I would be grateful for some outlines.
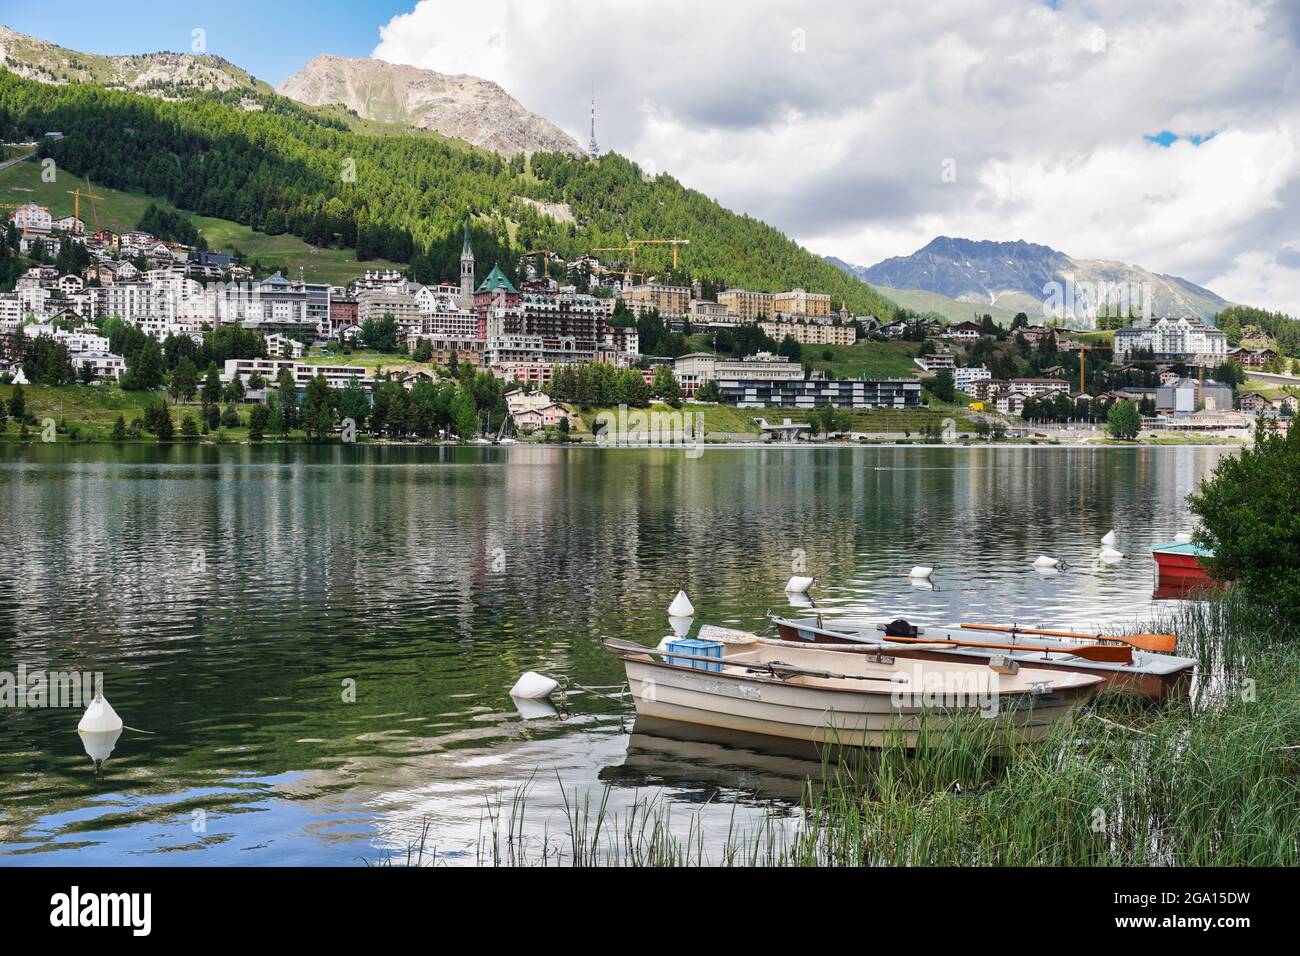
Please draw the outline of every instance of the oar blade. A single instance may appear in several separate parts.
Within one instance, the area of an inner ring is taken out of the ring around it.
[[[1121,640],[1141,649],[1156,652],[1169,653],[1175,651],[1177,639],[1175,634],[1163,634],[1144,633],[1140,634],[1128,635]]]

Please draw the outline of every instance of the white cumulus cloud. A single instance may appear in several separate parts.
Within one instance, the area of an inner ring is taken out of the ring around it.
[[[425,0],[382,27],[374,57],[446,72],[482,75],[586,142],[591,90],[599,102],[599,143],[786,231],[816,252],[862,263],[911,252],[937,234],[1043,243],[1079,257],[1120,259],[1204,283],[1229,298],[1300,314],[1300,58],[1300,15],[1292,0],[1176,0],[1061,2],[1053,5],[1027,0],[950,0],[942,5],[776,0],[664,0],[651,4],[620,0],[481,0],[473,5]],[[1181,137],[1166,148],[1144,138],[1167,130]]]

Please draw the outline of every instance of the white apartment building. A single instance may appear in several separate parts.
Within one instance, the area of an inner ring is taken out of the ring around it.
[[[9,217],[20,232],[29,235],[47,235],[53,229],[53,219],[48,209],[35,203],[28,203],[13,210]]]
[[[399,330],[399,337],[403,337],[413,331],[418,331],[421,326],[421,310],[415,295],[393,288],[382,288],[363,291],[356,296],[358,304],[358,321],[363,324],[369,320],[380,320],[387,314],[392,315]]]
[[[727,327],[741,324],[741,318],[729,310],[727,306],[710,300],[697,300],[692,300],[689,321],[694,325],[701,325],[719,327]]]
[[[720,379],[724,378],[751,381],[781,381],[798,380],[803,378],[803,370],[801,364],[768,352],[760,352],[739,360],[715,361],[713,378]]]
[[[986,381],[991,379],[991,373],[986,366],[980,365],[978,366],[958,367],[953,370],[954,378],[957,389],[964,392],[969,392],[974,383],[980,381]]]
[[[220,378],[225,383],[229,383],[238,375],[246,387],[249,377],[256,372],[268,383],[268,387],[274,388],[281,369],[286,367],[293,376],[297,390],[304,390],[317,374],[322,374],[331,388],[343,389],[355,380],[368,390],[373,383],[370,369],[359,366],[346,366],[302,363],[289,360],[269,359],[228,359]]]
[[[1027,398],[1040,398],[1052,396],[1059,394],[1069,394],[1070,386],[1068,382],[1059,379],[1043,378],[1017,378],[1009,380],[1007,389],[1010,393],[1023,395]]]
[[[300,358],[306,353],[306,347],[302,342],[279,333],[274,333],[265,337],[268,355],[280,358]]]
[[[1208,364],[1218,364],[1225,360],[1228,348],[1226,334],[1196,317],[1163,317],[1156,319],[1140,319],[1115,332],[1114,355],[1117,362],[1125,359],[1137,350],[1150,350],[1158,358],[1193,360]]]
[[[928,373],[934,373],[943,369],[955,372],[956,366],[954,355],[946,353],[937,353],[929,355],[921,356],[914,359],[915,364]]]
[[[71,356],[71,363],[78,372],[87,365],[92,369],[96,378],[103,379],[120,380],[125,371],[124,357],[105,352],[84,352]]]
[[[17,292],[0,293],[0,330],[8,332],[14,330],[20,324],[27,314],[21,299]]]

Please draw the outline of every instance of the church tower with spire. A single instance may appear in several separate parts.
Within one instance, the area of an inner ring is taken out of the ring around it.
[[[463,247],[460,259],[460,305],[462,309],[473,309],[473,303],[475,268],[475,261],[471,243],[469,225],[467,221],[464,230],[464,238]]]

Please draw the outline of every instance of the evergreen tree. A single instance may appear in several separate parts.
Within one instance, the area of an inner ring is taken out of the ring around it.
[[[332,432],[334,424],[334,416],[332,404],[332,391],[323,375],[319,372],[308,384],[301,410],[302,426],[312,440],[318,442],[326,440]]]
[[[681,395],[680,388],[673,373],[672,367],[668,365],[659,365],[655,369],[651,388],[654,396],[660,399],[672,407],[679,407],[681,402]]]
[[[249,415],[249,439],[254,442],[261,442],[270,424],[270,410],[267,405],[259,403],[253,406]]]
[[[197,368],[188,357],[181,356],[171,374],[170,390],[175,401],[180,402],[189,402],[194,396],[197,389]]]
[[[14,385],[8,406],[9,416],[19,423],[25,422],[27,413],[26,411],[25,396],[23,389],[21,385]]]
[[[155,421],[155,426],[154,431],[159,442],[168,442],[173,438],[174,430],[174,425],[170,413],[165,404],[160,403],[158,407],[159,413]]]

